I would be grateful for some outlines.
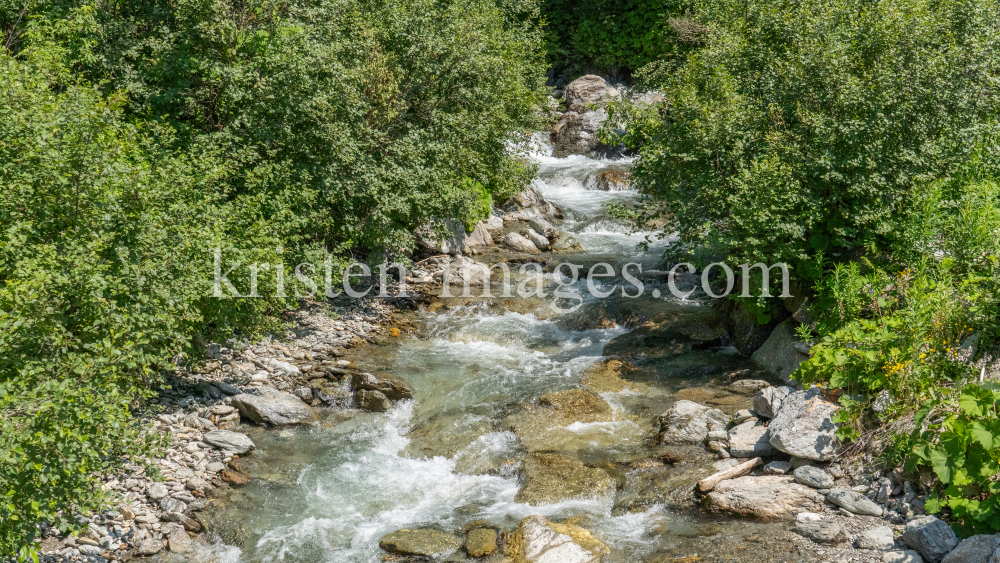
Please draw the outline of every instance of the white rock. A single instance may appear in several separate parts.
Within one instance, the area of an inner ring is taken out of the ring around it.
[[[924,563],[924,559],[917,552],[910,550],[905,551],[896,551],[886,552],[882,557],[882,563]]]
[[[522,519],[516,533],[520,536],[523,560],[527,563],[599,563],[609,551],[605,545],[594,538],[585,530],[576,526],[554,524],[541,516],[535,515]],[[573,537],[562,532],[573,532]]]
[[[528,239],[517,233],[511,232],[506,235],[501,241],[502,245],[511,250],[518,252],[522,252],[532,254],[536,254],[540,252],[537,246]]]
[[[832,420],[832,415],[838,410],[838,406],[822,398],[822,390],[816,388],[789,394],[782,403],[780,410],[768,426],[770,433],[770,442],[775,448],[791,455],[819,461],[827,461],[834,458],[839,451],[840,443],[835,434],[837,426]]]
[[[860,549],[867,549],[883,551],[887,551],[893,549],[894,545],[894,534],[892,528],[888,526],[880,526],[863,532],[858,535],[855,540],[856,547]]]
[[[736,426],[729,431],[728,437],[730,454],[734,457],[743,458],[760,457],[772,455],[776,452],[769,440],[769,436],[767,427],[756,425],[756,419],[750,419]]]

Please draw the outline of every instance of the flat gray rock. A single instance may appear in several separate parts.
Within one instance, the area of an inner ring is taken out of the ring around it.
[[[756,426],[756,419],[751,419],[729,430],[728,438],[730,453],[733,457],[742,458],[764,457],[775,454],[775,449],[770,444],[767,426]]]
[[[811,466],[802,466],[794,470],[793,476],[797,482],[817,489],[828,489],[834,486],[834,481],[833,477],[823,470],[819,468]]]
[[[855,546],[860,549],[866,549],[882,551],[892,550],[894,546],[894,533],[891,527],[887,526],[880,526],[863,532],[858,535],[855,540]]]
[[[769,424],[770,442],[777,449],[791,455],[819,461],[829,461],[837,455],[841,444],[835,435],[838,426],[832,421],[832,416],[840,407],[825,400],[820,389],[815,388],[791,393],[785,398],[777,415]]]
[[[795,531],[817,543],[837,545],[846,542],[849,538],[847,532],[835,521],[831,518],[827,518],[819,514],[806,512],[798,514],[796,520]]]
[[[972,536],[961,541],[957,547],[941,559],[941,563],[990,563],[990,559],[1000,548],[1000,535],[981,534]]]
[[[923,558],[931,563],[938,563],[958,545],[958,538],[950,526],[935,516],[927,515],[915,518],[907,523],[902,538],[905,544],[919,553]]]
[[[840,487],[834,488],[827,492],[826,497],[830,502],[846,510],[855,514],[874,516],[882,516],[884,510],[880,506],[863,495],[849,489]]]
[[[241,455],[255,449],[255,445],[250,438],[243,434],[226,430],[216,430],[204,434],[202,441],[211,445],[221,450]]]
[[[305,423],[312,418],[310,409],[301,399],[290,393],[283,392],[269,387],[260,387],[260,394],[242,394],[232,397],[232,403],[240,412],[241,416],[258,424],[266,424],[274,426],[285,426]]]
[[[791,469],[791,464],[786,461],[772,461],[765,465],[763,471],[767,475],[783,475],[788,473]]]
[[[661,434],[660,438],[662,443],[690,443],[695,444],[702,443],[706,438],[711,430],[718,429],[724,430],[728,423],[729,417],[721,410],[708,407],[686,400],[679,400],[660,417],[661,429]]]

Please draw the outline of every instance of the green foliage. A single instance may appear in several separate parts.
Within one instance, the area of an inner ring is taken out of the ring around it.
[[[994,383],[985,385],[969,384],[957,391],[953,389],[940,389],[938,395],[925,401],[917,412],[914,423],[918,426],[912,437],[912,452],[907,458],[908,469],[912,471],[921,465],[931,468],[942,484],[940,491],[930,496],[926,505],[927,510],[933,514],[948,508],[953,527],[962,536],[1000,531],[1000,482],[996,482],[996,475],[1000,474],[1000,418],[997,411],[997,404],[1000,400],[1000,387]]]
[[[27,555],[42,521],[73,529],[72,513],[99,509],[106,502],[94,479],[155,455],[158,443],[143,435],[130,416],[178,360],[197,356],[202,342],[254,336],[279,325],[279,314],[295,302],[294,263],[315,263],[314,281],[323,288],[323,261],[341,262],[349,253],[384,253],[393,258],[412,249],[414,228],[440,218],[457,218],[473,226],[493,201],[520,191],[532,175],[531,167],[507,148],[536,125],[542,73],[537,7],[531,0],[500,2],[477,0],[383,2],[363,0],[279,3],[261,0],[239,5],[211,0],[97,2],[43,1],[22,4],[0,1],[6,48],[0,48],[0,352],[0,557]],[[214,248],[221,252],[221,270],[243,296],[251,291],[251,264],[261,264],[256,298],[213,297]],[[277,291],[278,271],[287,280],[284,296]]]
[[[679,58],[702,43],[705,29],[691,14],[694,2],[687,0],[543,0],[542,12],[547,20],[546,43],[550,61],[555,71],[576,77],[588,71],[627,77],[634,71],[647,64]]]
[[[800,279],[815,280],[819,274],[813,260],[817,252],[834,261],[851,260],[872,249],[880,253],[905,236],[914,186],[950,178],[973,157],[977,147],[989,147],[980,158],[986,167],[1000,162],[985,141],[995,128],[1000,92],[994,86],[1000,55],[1000,8],[995,0],[888,0],[874,3],[862,0],[750,1],[720,0],[699,5],[697,13],[711,23],[706,45],[691,54],[677,71],[652,64],[642,70],[641,78],[667,95],[667,102],[659,112],[644,112],[632,121],[627,142],[642,152],[632,177],[636,187],[649,196],[654,212],[669,220],[680,236],[680,250],[712,249],[735,262],[787,262]],[[629,113],[619,105],[618,117]]]

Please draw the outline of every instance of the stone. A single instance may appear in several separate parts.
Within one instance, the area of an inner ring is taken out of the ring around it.
[[[834,486],[834,478],[823,470],[819,468],[811,466],[802,466],[794,470],[793,476],[796,482],[818,489],[828,489]]]
[[[422,529],[402,529],[382,537],[378,546],[385,551],[392,554],[417,556],[437,558],[451,553],[462,547],[463,543],[461,539],[453,535],[434,529],[426,528]]]
[[[201,526],[199,522],[179,512],[165,512],[162,516],[162,520],[164,521],[177,523],[182,525],[185,530],[198,533],[201,529]]]
[[[530,217],[527,222],[529,227],[546,238],[547,239],[546,243],[559,237],[559,232],[549,221],[542,217]]]
[[[147,495],[150,499],[154,501],[158,501],[166,497],[169,493],[169,491],[165,485],[161,483],[157,483],[148,488]]]
[[[795,390],[790,387],[783,386],[781,387],[766,387],[757,392],[753,400],[754,410],[759,416],[767,418],[774,418],[779,411],[782,403],[787,396]]]
[[[265,358],[262,363],[263,363],[268,367],[277,372],[288,375],[297,375],[302,372],[295,366],[287,362],[286,362],[272,358]]]
[[[504,236],[500,243],[511,251],[520,252],[531,254],[536,254],[541,251],[528,239],[517,233],[511,232]]]
[[[185,487],[189,490],[199,490],[203,491],[211,488],[211,486],[206,480],[199,477],[192,477],[185,482]]]
[[[940,563],[990,563],[990,559],[1000,548],[1000,536],[996,535],[979,534],[967,538],[961,541],[956,548],[942,558]]]
[[[560,119],[553,128],[554,157],[563,157],[576,154],[588,155],[592,157],[607,156],[612,152],[613,148],[606,145],[601,141],[599,132],[608,118],[607,110],[601,108],[596,110],[579,113],[575,111],[568,111]]]
[[[949,525],[936,517],[929,515],[923,515],[907,522],[902,537],[903,542],[909,547],[918,552],[923,558],[931,563],[940,563],[943,558],[958,545],[958,538]]]
[[[162,540],[148,539],[142,541],[136,549],[136,553],[141,556],[150,556],[159,553],[164,547]]]
[[[567,107],[572,111],[585,110],[587,105],[604,103],[611,100],[619,100],[620,92],[598,75],[585,75],[569,83],[564,90],[564,97]],[[579,106],[575,110],[574,106]]]
[[[732,422],[734,425],[738,425],[751,419],[755,419],[755,423],[758,419],[753,411],[746,409],[741,409],[732,414]]]
[[[745,379],[741,380],[737,380],[730,384],[730,388],[737,393],[748,394],[753,394],[772,386],[767,382],[762,380]]]
[[[159,518],[155,514],[151,513],[144,513],[135,517],[135,520],[137,523],[152,524],[159,522]]]
[[[482,557],[492,555],[497,549],[497,534],[495,530],[487,528],[477,528],[470,531],[465,542],[465,548],[467,553],[473,557]]]
[[[413,394],[411,388],[404,382],[395,378],[384,376],[377,377],[372,374],[357,372],[352,377],[351,386],[354,391],[365,390],[379,391],[387,398],[394,401],[400,400],[413,399]]]
[[[491,274],[489,266],[481,262],[476,261],[465,256],[457,256],[448,262],[441,280],[450,286],[453,285],[465,287],[483,286],[489,284]]]
[[[582,247],[578,240],[570,234],[564,231],[560,231],[557,239],[551,242],[550,248],[554,252],[561,252],[582,250]]]
[[[231,414],[237,410],[230,405],[222,404],[214,405],[209,408],[210,412],[214,415],[221,416],[225,416]]]
[[[435,254],[445,254],[468,253],[476,250],[493,246],[494,242],[488,224],[479,221],[471,233],[467,233],[463,223],[454,219],[448,219],[443,222],[444,236],[440,233],[435,224],[431,223],[416,230],[416,242],[422,248]]]
[[[186,503],[173,497],[168,497],[163,499],[162,499],[158,505],[161,511],[166,512],[184,512],[187,508]]]
[[[537,248],[540,250],[544,250],[548,249],[550,242],[547,238],[533,229],[528,229],[521,233],[527,239]]]
[[[244,434],[227,430],[216,430],[203,434],[202,441],[230,454],[242,455],[255,449],[255,445],[251,439]]]
[[[529,186],[516,195],[505,202],[500,206],[502,211],[502,222],[507,223],[526,221],[533,217],[542,217],[550,221],[563,218],[563,213],[559,207],[545,200],[540,191],[533,187]]]
[[[894,546],[894,533],[892,528],[888,526],[881,526],[864,531],[855,538],[855,546],[860,549],[866,549],[882,551],[892,550]]]
[[[273,426],[284,426],[302,424],[312,419],[311,409],[299,398],[294,395],[268,387],[262,387],[259,394],[241,394],[232,397],[232,404],[239,410],[242,417],[258,424],[265,424]]]
[[[212,382],[216,387],[226,395],[230,396],[240,394],[242,391],[237,387],[231,384],[222,381]]]
[[[791,393],[783,401],[779,412],[769,425],[770,442],[775,448],[791,455],[819,461],[829,461],[839,453],[840,443],[835,434],[837,427],[831,417],[840,407],[822,398],[822,389],[812,389]]]
[[[81,554],[89,556],[98,556],[103,551],[101,547],[84,544],[78,544],[77,547]]]
[[[709,431],[717,428],[725,429],[728,423],[728,416],[721,410],[708,407],[690,401],[682,400],[677,402],[660,417],[661,429],[659,437],[660,443],[670,444],[675,443],[691,443],[695,444],[704,442],[708,435]]]
[[[924,563],[924,560],[917,551],[908,550],[904,551],[892,551],[884,553],[881,559],[882,563]]]
[[[732,456],[738,458],[763,457],[772,455],[776,452],[769,440],[768,427],[758,426],[755,419],[751,419],[731,429],[728,434],[729,446],[729,451]]]
[[[193,548],[193,542],[188,534],[183,530],[174,529],[168,536],[168,550],[174,553],[185,553],[189,551]]]
[[[312,401],[312,390],[307,387],[301,387],[294,389],[293,394],[298,397],[304,401]]]
[[[880,506],[863,495],[847,488],[839,487],[830,489],[825,496],[830,502],[852,513],[861,515],[874,516],[882,516],[883,510]]]
[[[380,391],[361,389],[356,394],[356,401],[359,408],[373,412],[386,412],[391,408],[392,402]]]
[[[545,453],[537,453],[526,456],[524,463],[525,482],[515,498],[516,502],[526,503],[534,506],[555,503],[569,499],[607,499],[614,489],[614,479],[601,469],[588,467],[578,460],[561,454]]]
[[[599,563],[611,551],[587,530],[576,525],[552,523],[539,514],[523,518],[505,549],[505,555],[519,563]]]
[[[817,512],[823,509],[823,496],[811,488],[797,483],[790,476],[748,476],[721,482],[706,497],[705,501],[710,511],[721,513],[753,517],[765,520],[772,520],[786,518],[802,512]]]
[[[796,337],[796,328],[799,323],[794,319],[790,318],[777,325],[763,344],[751,356],[752,360],[764,369],[786,381],[790,381],[790,377],[809,356],[800,350],[801,341]]]
[[[796,518],[795,531],[817,543],[830,544],[836,545],[846,542],[849,538],[847,532],[835,521],[831,518],[825,517],[819,514],[807,512],[803,512],[798,514]]]
[[[230,468],[225,468],[220,473],[220,478],[224,481],[233,485],[237,485],[237,486],[246,484],[250,478],[249,474],[239,470]]]
[[[206,465],[206,470],[211,473],[218,473],[225,469],[225,464],[217,461],[215,462],[211,462]]]
[[[786,461],[772,461],[765,465],[763,471],[765,475],[783,475],[788,473],[791,469],[791,464]]]
[[[624,439],[641,440],[639,426],[628,426],[612,434],[600,426],[580,426],[595,423],[614,421],[614,414],[610,405],[596,393],[583,389],[569,389],[541,396],[538,406],[531,405],[504,418],[502,424],[515,433],[528,452],[572,452],[582,450],[591,450],[614,446]]]
[[[719,472],[698,482],[697,486],[700,492],[706,492],[710,491],[721,482],[727,480],[747,475],[756,467],[762,464],[762,460],[758,457],[743,463]]]
[[[606,191],[622,191],[630,189],[630,171],[628,167],[613,166],[613,167],[599,171],[595,176],[596,186],[597,190]]]

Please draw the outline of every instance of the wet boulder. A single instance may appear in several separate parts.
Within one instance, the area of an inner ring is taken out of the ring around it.
[[[375,376],[369,373],[356,372],[352,377],[351,385],[355,392],[362,390],[378,391],[391,400],[404,400],[413,398],[412,390],[406,383],[396,378],[385,376]]]
[[[721,482],[705,498],[706,507],[713,512],[758,518],[764,520],[771,520],[788,518],[802,512],[822,512],[824,505],[824,497],[812,488],[796,483],[791,476],[747,476]]]
[[[605,499],[614,491],[614,479],[603,470],[586,466],[579,460],[560,454],[540,454],[528,454],[524,461],[525,483],[515,498],[516,502],[526,503],[532,505],[552,504],[569,499]]]
[[[610,552],[606,545],[598,540],[587,530],[576,525],[554,523],[539,515],[533,515],[523,519],[505,547],[505,555],[511,560],[521,563],[600,563]]]
[[[467,553],[473,557],[483,557],[491,555],[497,550],[497,534],[495,530],[487,528],[475,528],[469,532],[465,542],[465,548]]]
[[[387,412],[391,407],[392,403],[384,394],[379,391],[374,390],[362,389],[355,394],[356,402],[359,408],[372,412]]]
[[[274,426],[284,426],[302,424],[312,419],[311,409],[298,397],[292,394],[267,387],[260,387],[258,394],[242,394],[232,397],[232,405],[238,409],[242,417],[258,424],[264,424]]]
[[[503,419],[503,426],[513,431],[524,446],[530,452],[574,452],[582,450],[597,450],[617,445],[624,440],[633,441],[642,439],[640,426],[630,423],[626,416],[616,424],[599,426],[593,423],[614,423],[613,410],[602,397],[592,392],[582,389],[571,389],[548,394],[540,398],[538,405],[526,405],[520,410],[509,415]]]
[[[533,229],[526,229],[520,234],[530,241],[534,246],[540,250],[546,250],[549,248],[550,242],[546,237]]]
[[[515,252],[519,252],[531,254],[538,254],[540,251],[538,247],[529,239],[517,233],[511,232],[504,236],[501,243],[504,247]]]
[[[840,407],[822,397],[822,390],[814,388],[789,394],[782,403],[780,410],[769,425],[770,442],[775,448],[791,455],[817,461],[829,461],[839,453],[840,443],[836,436],[837,425],[833,422],[832,416]]]
[[[436,558],[450,554],[462,547],[463,543],[462,538],[434,529],[425,528],[423,529],[402,529],[382,537],[379,543],[379,547],[390,554]]]
[[[661,431],[657,441],[664,444],[679,443],[690,443],[695,444],[704,442],[712,430],[725,430],[729,420],[728,416],[720,410],[708,407],[690,401],[682,400],[677,402],[660,417]]]
[[[506,201],[500,206],[501,216],[504,224],[526,221],[534,217],[541,217],[550,222],[562,219],[563,215],[562,210],[557,206],[547,201],[537,189],[529,186],[520,193]]]
[[[600,130],[608,118],[607,110],[601,109],[579,113],[570,110],[564,114],[553,129],[554,155],[558,157],[563,157],[578,154],[595,157],[604,155],[614,149],[602,143],[599,134]]]

